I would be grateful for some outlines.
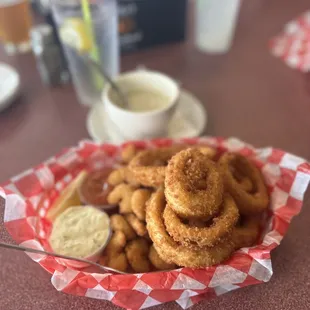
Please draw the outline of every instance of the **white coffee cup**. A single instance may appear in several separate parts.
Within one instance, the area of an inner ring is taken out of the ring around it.
[[[169,122],[175,111],[179,98],[180,92],[179,85],[172,79],[166,75],[159,72],[146,70],[139,70],[121,74],[115,81],[125,94],[134,91],[141,90],[162,95],[166,98],[167,102],[165,105],[154,110],[139,112],[134,112],[122,107],[114,102],[111,97],[112,91],[110,85],[106,86],[103,92],[103,103],[105,106],[105,110],[111,123],[111,130],[117,130],[119,134],[121,134],[125,140],[134,139],[146,139],[159,137],[163,137],[166,135]]]

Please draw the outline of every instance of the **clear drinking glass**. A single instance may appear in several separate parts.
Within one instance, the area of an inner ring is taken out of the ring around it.
[[[225,53],[230,49],[238,18],[239,10],[242,0],[196,0],[196,13],[195,42],[197,47],[204,52],[215,53]]]
[[[52,0],[52,10],[53,14],[63,46],[75,88],[77,94],[80,102],[85,105],[92,105],[101,101],[101,94],[104,84],[102,79],[95,68],[82,55],[89,54],[95,60],[102,65],[107,73],[113,78],[119,74],[119,54],[118,31],[118,24],[117,5],[116,0],[88,0],[88,4],[89,12],[91,17],[85,18],[85,10],[82,9],[82,0]],[[62,37],[61,32],[66,26],[66,32],[71,36],[70,40],[79,41],[80,50],[78,50],[67,44]],[[95,46],[91,51],[86,48],[90,35],[90,28],[93,35]],[[89,26],[89,20],[91,20],[92,27]]]
[[[29,34],[32,23],[32,20],[29,0],[0,0],[0,39],[3,43],[4,47],[8,54],[12,54],[21,53],[31,50],[30,39],[30,34]]]

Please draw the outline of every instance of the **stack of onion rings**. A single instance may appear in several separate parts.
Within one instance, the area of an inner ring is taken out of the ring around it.
[[[232,196],[235,200],[241,214],[244,215],[251,215],[260,213],[266,210],[269,204],[269,199],[268,192],[261,173],[255,165],[245,157],[239,154],[233,153],[226,153],[219,159],[218,163],[223,175],[225,188]],[[249,185],[249,181],[246,181],[248,185],[244,184],[248,177],[250,180],[250,188]]]
[[[240,154],[224,153],[217,163],[213,161],[199,147],[185,148],[177,153],[170,159],[165,171],[165,183],[152,196],[146,209],[146,216],[147,228],[154,247],[161,259],[168,263],[173,263],[180,266],[199,268],[219,263],[230,257],[234,250],[244,247],[250,247],[257,241],[260,231],[261,213],[268,207],[269,199],[267,189],[262,176],[254,164]]]

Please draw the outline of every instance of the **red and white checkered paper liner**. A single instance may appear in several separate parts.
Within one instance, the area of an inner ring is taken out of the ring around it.
[[[300,212],[304,195],[310,179],[310,165],[303,159],[277,149],[270,148],[256,149],[234,138],[228,139],[206,137],[200,138],[175,140],[165,139],[135,142],[140,148],[151,148],[186,142],[191,144],[200,143],[216,147],[220,151],[235,151],[251,157],[261,169],[270,190],[271,200],[270,214],[260,244],[251,248],[244,248],[236,252],[229,260],[222,264],[204,269],[195,270],[188,268],[181,268],[175,271],[138,274],[119,275],[92,273],[86,270],[81,271],[73,269],[61,264],[54,258],[41,255],[28,254],[31,258],[52,274],[51,282],[57,290],[71,294],[100,299],[108,300],[119,306],[129,309],[140,309],[175,300],[183,309],[187,308],[203,299],[214,297],[245,286],[269,281],[273,273],[270,255],[270,251],[278,246],[288,228],[291,219]],[[50,225],[45,219],[46,212],[60,192],[78,173],[82,168],[98,168],[108,165],[112,165],[118,159],[122,147],[109,144],[99,145],[92,142],[83,141],[76,147],[68,149],[43,163],[13,178],[0,189],[0,194],[5,200],[5,224],[8,231],[20,245],[42,249],[46,242],[46,234]]]
[[[307,11],[296,19],[292,21],[285,25],[283,33],[271,39],[270,44],[271,51],[275,56],[280,58],[290,67],[301,71],[306,72],[310,71],[310,11]]]

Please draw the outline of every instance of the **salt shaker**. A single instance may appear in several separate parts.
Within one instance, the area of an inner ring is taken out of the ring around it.
[[[32,28],[30,36],[31,36],[31,41],[33,52],[36,58],[37,62],[37,67],[44,84],[54,86],[65,83],[69,79],[69,75],[62,57],[61,50],[59,45],[54,34],[53,29],[50,25],[46,24],[41,24]]]

